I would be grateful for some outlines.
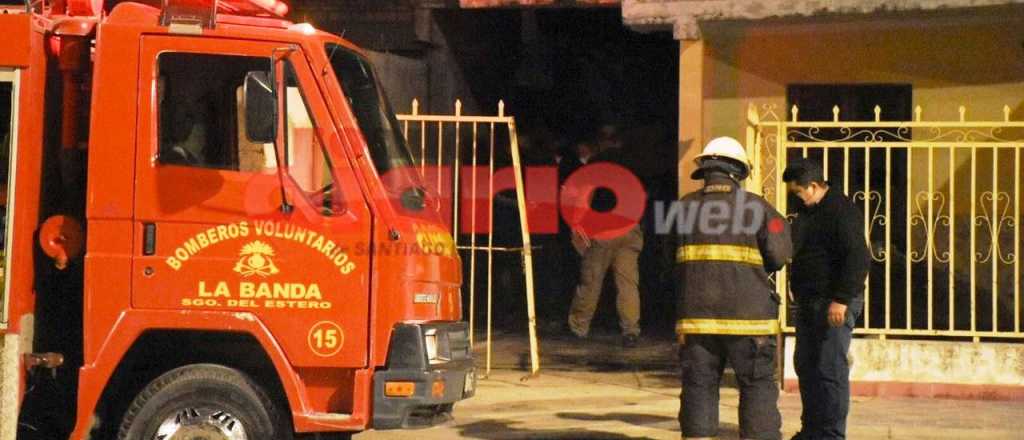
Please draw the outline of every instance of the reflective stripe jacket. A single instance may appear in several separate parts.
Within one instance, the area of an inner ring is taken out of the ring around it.
[[[743,190],[728,177],[711,175],[702,190],[684,196],[669,214],[678,214],[667,216],[677,240],[675,275],[678,281],[677,323],[676,332],[682,334],[762,335],[779,333],[778,297],[770,283],[768,273],[781,269],[792,256],[792,246],[789,225],[777,211],[761,197]]]

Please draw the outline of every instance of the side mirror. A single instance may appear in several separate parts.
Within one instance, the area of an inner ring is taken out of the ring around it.
[[[244,86],[244,99],[246,135],[253,143],[273,143],[276,139],[277,117],[277,102],[274,84],[268,71],[249,71],[246,76]]]

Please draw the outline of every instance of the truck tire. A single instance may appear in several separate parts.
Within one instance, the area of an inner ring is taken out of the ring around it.
[[[134,400],[126,412],[117,435],[118,440],[191,440],[195,439],[228,440],[292,439],[292,431],[289,424],[267,393],[242,372],[228,367],[212,364],[194,364],[173,369],[153,380]]]

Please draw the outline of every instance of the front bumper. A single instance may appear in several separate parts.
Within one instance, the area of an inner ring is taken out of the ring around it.
[[[474,396],[476,386],[476,375],[468,339],[468,327],[466,323],[426,323],[422,324],[399,324],[394,328],[390,342],[387,367],[374,373],[373,384],[374,395],[372,427],[376,429],[412,428],[433,426],[450,420],[454,402]],[[387,396],[385,391],[387,382],[411,382],[415,384],[415,393],[406,397]],[[432,348],[426,342],[428,334],[436,338]]]

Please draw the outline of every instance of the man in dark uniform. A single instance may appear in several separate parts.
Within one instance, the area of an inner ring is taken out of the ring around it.
[[[854,325],[862,309],[865,280],[870,268],[870,252],[866,243],[862,212],[840,191],[826,184],[821,167],[808,160],[803,159],[790,162],[782,176],[791,192],[803,202],[794,224],[796,251],[791,268],[791,288],[798,306],[794,365],[799,381],[802,405],[802,431],[793,438],[798,440],[845,439],[846,419],[849,407],[849,366],[847,357]]]
[[[690,178],[705,180],[704,188],[681,198],[675,225],[679,241],[676,253],[676,273],[679,289],[676,330],[681,345],[682,383],[680,422],[684,439],[710,439],[718,434],[719,387],[726,360],[734,369],[740,390],[739,419],[740,437],[744,439],[775,440],[780,439],[781,417],[777,406],[778,388],[775,377],[779,298],[770,283],[768,273],[781,269],[790,257],[792,250],[788,225],[782,216],[763,199],[742,189],[739,184],[749,175],[750,169],[744,147],[732,138],[715,138],[697,158],[698,168]]]

